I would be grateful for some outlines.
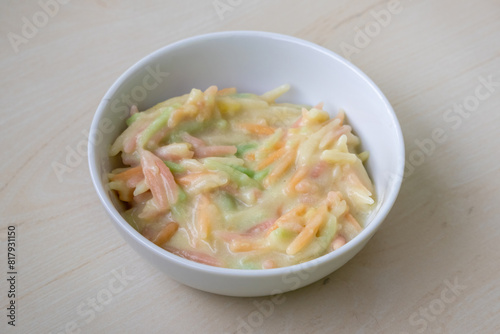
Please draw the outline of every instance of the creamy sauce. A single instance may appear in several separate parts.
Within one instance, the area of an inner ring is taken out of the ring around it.
[[[126,129],[111,147],[110,155],[121,154],[126,167],[114,170],[109,176],[109,185],[129,207],[124,216],[138,231],[151,241],[173,253],[197,262],[230,268],[263,269],[288,266],[306,261],[336,250],[356,236],[362,229],[365,219],[374,207],[375,197],[373,186],[363,165],[368,156],[367,152],[357,152],[360,142],[349,125],[344,124],[344,114],[341,110],[334,119],[320,105],[313,107],[275,103],[276,98],[289,89],[286,85],[260,96],[252,94],[238,94],[234,88],[219,90],[213,85],[204,92],[194,89],[188,94],[165,101],[150,109],[139,113],[134,106]]]

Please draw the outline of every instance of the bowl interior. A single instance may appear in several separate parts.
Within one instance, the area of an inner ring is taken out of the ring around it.
[[[136,103],[141,111],[168,98],[187,93],[193,88],[205,89],[211,85],[216,85],[220,88],[236,86],[240,92],[262,93],[288,82],[293,88],[278,101],[313,105],[323,101],[326,109],[333,115],[341,108],[346,111],[348,123],[352,125],[355,133],[361,138],[363,149],[371,152],[367,167],[376,189],[378,205],[367,222],[367,228],[377,228],[369,224],[375,221],[377,226],[388,212],[398,194],[404,163],[403,140],[398,122],[390,105],[375,85],[358,69],[342,58],[327,50],[308,42],[287,36],[260,32],[227,32],[200,36],[172,44],[143,59],[121,76],[110,89],[100,105],[92,127],[90,164],[96,185],[103,201],[112,202],[119,213],[123,208],[113,193],[106,190],[107,174],[118,161],[108,157],[108,148],[120,132],[124,130],[130,104]]]

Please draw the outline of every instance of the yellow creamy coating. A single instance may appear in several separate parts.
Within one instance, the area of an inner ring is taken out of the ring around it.
[[[275,102],[289,87],[285,85],[262,95],[240,94],[233,88],[219,90],[213,85],[203,92],[194,88],[190,94],[168,100],[150,109],[133,114],[127,122],[129,126],[117,139],[110,149],[110,155],[121,154],[125,167],[114,170],[109,176],[109,185],[130,208],[124,216],[138,231],[151,241],[173,253],[191,260],[211,265],[233,268],[257,269],[281,267],[303,262],[335,250],[353,238],[361,231],[364,220],[374,207],[374,189],[362,162],[368,157],[367,152],[357,152],[360,142],[345,122],[342,110],[332,119],[321,105],[310,107]]]

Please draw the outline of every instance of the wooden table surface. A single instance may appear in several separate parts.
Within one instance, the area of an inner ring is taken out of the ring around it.
[[[54,0],[29,1],[3,0],[0,4],[0,103],[1,153],[0,196],[1,227],[0,333],[500,333],[500,230],[499,225],[500,149],[500,2],[493,0],[355,1],[341,0],[287,1],[281,0],[129,1],[107,0],[82,1]],[[394,107],[401,124],[406,144],[407,171],[398,200],[384,224],[367,246],[346,265],[320,282],[282,296],[278,305],[267,298],[233,298],[196,291],[169,278],[141,259],[119,236],[98,200],[89,176],[86,153],[86,134],[100,99],[120,74],[142,57],[167,44],[195,35],[223,30],[263,30],[296,36],[317,43],[350,59],[378,84]],[[8,232],[15,232],[15,270],[8,270]],[[11,301],[15,302],[15,327],[8,325]]]

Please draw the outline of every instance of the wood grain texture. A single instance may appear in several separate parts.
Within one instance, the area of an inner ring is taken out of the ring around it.
[[[17,328],[6,325],[7,279],[0,279],[0,332],[5,333],[399,333],[500,333],[500,238],[499,219],[500,159],[497,153],[500,146],[500,5],[499,1],[401,0],[397,12],[363,47],[356,46],[357,33],[376,21],[373,15],[389,8],[390,1],[273,0],[229,1],[231,10],[219,15],[212,1],[124,1],[112,0],[72,1],[59,7],[54,15],[16,50],[8,39],[12,32],[21,36],[25,17],[30,23],[41,9],[39,2],[7,0],[0,2],[0,129],[2,146],[0,184],[0,271],[6,273],[6,236],[8,224],[17,226]],[[349,44],[358,50],[349,57],[379,85],[394,107],[404,132],[409,167],[414,167],[406,177],[397,202],[380,230],[357,256],[326,279],[282,296],[277,304],[269,298],[232,298],[196,291],[170,279],[145,262],[121,239],[103,210],[91,184],[85,153],[71,158],[68,152],[85,148],[85,135],[101,97],[116,78],[137,60],[163,46],[189,36],[223,30],[263,30],[287,34],[306,39],[346,56],[345,45]],[[71,164],[71,170],[57,177],[52,163]],[[472,106],[477,90],[490,94]],[[469,103],[469,111],[454,113],[452,108]],[[434,141],[432,133],[441,128],[441,142]],[[432,141],[426,152],[417,143]],[[487,88],[483,80],[493,81]],[[92,306],[94,299],[103,303]]]

